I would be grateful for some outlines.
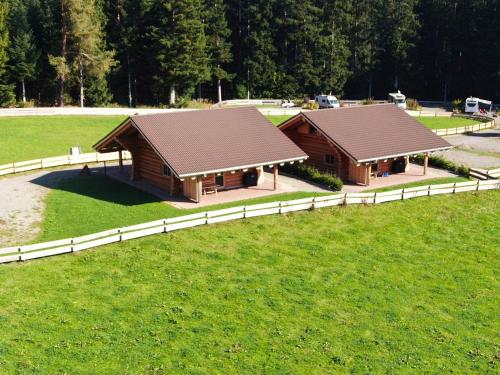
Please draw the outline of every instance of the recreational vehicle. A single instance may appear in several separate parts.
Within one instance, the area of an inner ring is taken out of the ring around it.
[[[465,106],[465,112],[468,113],[491,112],[492,110],[492,102],[487,100],[482,99],[473,97],[470,97],[466,99]]]
[[[388,98],[388,102],[393,103],[399,108],[404,109],[406,109],[407,108],[406,103],[406,98],[398,89],[398,92],[396,93],[389,93]]]
[[[320,108],[339,108],[340,104],[338,100],[335,96],[329,95],[320,95],[316,96],[315,101],[318,103]]]

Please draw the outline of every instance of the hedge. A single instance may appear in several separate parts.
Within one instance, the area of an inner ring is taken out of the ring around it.
[[[287,164],[280,169],[286,173],[317,184],[322,185],[333,191],[338,191],[342,190],[343,184],[341,179],[331,174],[327,173],[322,173],[317,169],[313,167],[302,164]]]

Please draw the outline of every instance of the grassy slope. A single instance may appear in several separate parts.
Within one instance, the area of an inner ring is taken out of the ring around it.
[[[417,120],[426,126],[431,129],[436,129],[453,128],[460,127],[477,124],[479,122],[476,120],[471,120],[466,118],[456,117],[416,117]]]
[[[273,116],[267,116],[268,119],[275,125],[279,125],[285,121],[292,117],[293,116],[285,115],[275,115]]]
[[[52,116],[48,117],[32,117],[0,118],[0,164],[52,156],[67,155],[70,147],[80,145],[84,152],[92,152],[91,146],[115,127],[125,118],[121,116]]]
[[[58,189],[52,190],[47,197],[46,204],[45,219],[42,225],[42,233],[36,242],[52,240],[82,235],[113,228],[141,223],[154,220],[205,211],[211,209],[224,208],[246,204],[251,204],[271,202],[278,200],[287,200],[296,199],[322,194],[301,192],[275,195],[254,199],[189,210],[176,208],[161,202],[155,197],[129,186],[104,177],[84,177],[82,178],[70,178],[60,181]]]
[[[108,246],[78,254],[62,256],[21,264],[0,267],[0,373],[63,373],[82,374],[105,373],[360,373],[494,373],[499,371],[498,344],[499,323],[497,314],[500,301],[498,290],[500,191],[425,198],[376,206],[338,208],[247,220],[200,228]]]
[[[395,185],[387,187],[367,190],[364,192],[382,192],[400,189],[407,188],[423,186],[434,184],[439,184],[456,183],[460,182],[471,181],[464,177],[443,177],[441,178],[433,178],[426,180],[410,183],[398,185]]]

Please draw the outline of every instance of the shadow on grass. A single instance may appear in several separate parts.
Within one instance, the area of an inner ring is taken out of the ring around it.
[[[31,180],[32,183],[52,189],[64,191],[88,197],[94,199],[118,204],[126,206],[132,206],[150,203],[162,202],[159,198],[141,191],[128,185],[119,182],[107,177],[103,173],[102,168],[93,168],[90,175],[82,175],[79,170],[71,170],[55,171],[38,178]]]

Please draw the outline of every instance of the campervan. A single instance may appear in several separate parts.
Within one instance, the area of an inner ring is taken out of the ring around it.
[[[315,101],[318,103],[320,108],[339,108],[340,104],[338,100],[335,96],[329,95],[320,95],[316,96]]]
[[[477,98],[473,97],[470,97],[466,99],[465,103],[465,107],[464,109],[466,113],[477,113],[484,112],[484,113],[488,112],[488,113],[492,111],[492,102],[487,100]]]
[[[398,108],[405,109],[407,108],[406,103],[406,98],[398,89],[398,92],[396,93],[389,93],[388,98],[388,100],[390,103],[394,103]]]

